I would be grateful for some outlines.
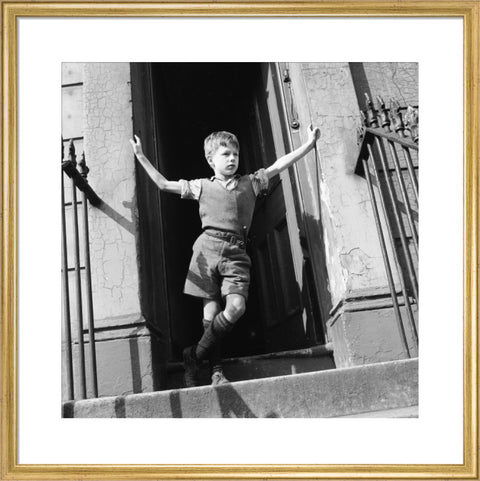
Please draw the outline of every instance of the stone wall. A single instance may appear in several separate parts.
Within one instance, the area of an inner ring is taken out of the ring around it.
[[[364,179],[355,175],[354,171],[358,155],[357,128],[360,124],[359,110],[350,69],[348,63],[300,64],[290,64],[291,77],[295,91],[301,125],[306,126],[311,122],[321,128],[321,137],[318,143],[318,160],[313,153],[305,162],[298,164],[308,214],[321,221],[331,302],[334,306],[350,292],[359,289],[371,289],[382,288],[387,284],[380,247],[376,235],[376,231],[366,183]]]
[[[135,191],[135,170],[134,159],[129,141],[133,132],[130,84],[130,69],[128,64],[120,63],[90,63],[85,65],[84,96],[84,146],[87,163],[90,169],[89,182],[104,204],[98,209],[91,209],[91,250],[96,318],[101,319],[140,313],[137,257],[137,242],[138,220]]]
[[[133,132],[130,78],[130,65],[126,63],[86,63],[82,64],[64,64],[64,76],[70,72],[81,80],[76,87],[75,94],[64,92],[63,116],[64,120],[63,135],[77,137],[77,157],[84,151],[87,165],[89,169],[88,181],[103,203],[97,207],[88,206],[93,299],[96,339],[99,396],[148,391],[153,389],[153,375],[151,341],[140,306],[138,247],[138,218],[136,196],[135,162],[129,141]],[[77,322],[73,277],[75,273],[71,273],[70,291],[72,322],[75,388],[75,396],[78,397],[79,387]],[[89,373],[88,342],[86,348],[88,396],[92,394]],[[69,252],[73,250],[73,236],[68,237]],[[67,220],[67,227],[70,232],[71,221]],[[71,206],[67,216],[71,220]],[[84,307],[84,328],[86,323]],[[69,258],[69,268],[73,264]]]
[[[359,103],[364,109],[364,94],[367,93],[373,98],[379,96],[389,105],[390,99],[395,98],[401,105],[405,107],[409,105],[418,106],[418,64],[410,62],[369,62],[367,63],[350,63],[350,69],[354,83]]]
[[[366,181],[355,173],[359,150],[357,142],[357,128],[361,126],[360,110],[365,104],[365,93],[375,100],[378,94],[389,104],[390,98],[396,98],[402,107],[418,104],[418,66],[412,63],[338,63],[288,63],[294,96],[293,101],[298,113],[301,137],[304,141],[306,127],[310,122],[321,128],[321,135],[316,154],[311,152],[306,160],[298,163],[300,189],[305,209],[304,218],[313,225],[318,243],[312,241],[309,250],[318,272],[326,271],[328,279],[323,279],[323,295],[329,295],[331,309],[327,326],[327,339],[334,341],[336,362],[338,367],[403,358],[407,356],[406,349],[402,348],[398,327],[389,300],[387,278]],[[412,331],[406,324],[406,335],[411,355],[418,355]],[[369,302],[382,297],[384,306],[373,311]],[[394,280],[398,287],[398,277],[394,271]],[[324,249],[323,260],[320,252]]]

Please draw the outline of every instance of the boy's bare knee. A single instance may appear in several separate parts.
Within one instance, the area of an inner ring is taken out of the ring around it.
[[[227,316],[233,320],[237,320],[239,318],[244,314],[246,307],[245,298],[241,295],[235,294],[231,294],[227,296],[226,308],[225,309]]]
[[[207,299],[204,299],[203,306],[203,315],[204,319],[213,320],[213,319],[222,309],[222,307],[219,301]]]

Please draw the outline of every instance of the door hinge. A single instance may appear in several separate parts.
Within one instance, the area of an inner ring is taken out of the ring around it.
[[[289,105],[290,113],[289,111],[290,120],[289,124],[292,129],[297,130],[299,129],[300,125],[297,112],[294,101],[294,97],[291,83],[291,79],[289,73],[289,69],[285,68],[283,71],[283,83],[287,85],[288,88],[285,89],[285,94],[286,100]]]

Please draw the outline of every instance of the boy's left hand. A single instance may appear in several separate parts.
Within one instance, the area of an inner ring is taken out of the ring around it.
[[[308,142],[313,144],[314,143],[320,138],[321,132],[320,134],[320,130],[318,127],[314,127],[311,123],[308,127],[307,134],[308,138]]]

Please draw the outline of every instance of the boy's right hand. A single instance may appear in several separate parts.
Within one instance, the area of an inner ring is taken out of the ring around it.
[[[313,145],[320,137],[321,133],[319,128],[318,127],[314,127],[313,124],[309,124],[307,131],[307,134],[308,142]]]
[[[135,140],[131,139],[129,140],[132,146],[132,148],[134,153],[137,157],[143,154],[141,142],[138,136],[134,134]]]

